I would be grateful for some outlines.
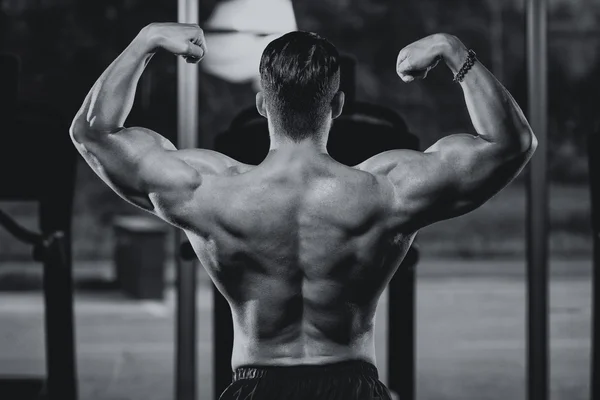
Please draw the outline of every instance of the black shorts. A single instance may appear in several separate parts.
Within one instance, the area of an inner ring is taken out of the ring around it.
[[[379,381],[377,368],[368,362],[360,361],[347,361],[337,363],[318,365],[290,366],[246,366],[236,369],[233,375],[233,383],[220,395],[220,400],[391,400],[390,392],[383,383]]]

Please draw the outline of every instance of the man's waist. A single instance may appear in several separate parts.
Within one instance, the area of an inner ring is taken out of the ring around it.
[[[362,359],[349,359],[341,361],[316,363],[294,364],[247,364],[237,367],[233,373],[233,382],[243,379],[260,379],[264,378],[269,379],[302,379],[317,376],[321,378],[341,376],[347,377],[358,376],[368,376],[378,380],[378,371],[376,367],[372,362]]]
[[[341,343],[318,331],[308,332],[295,332],[291,330],[284,332],[280,335],[273,336],[268,339],[252,337],[240,334],[240,330],[236,330],[233,346],[232,363],[234,368],[245,365],[286,366],[319,365],[342,362],[350,360],[362,360],[373,363],[375,359],[374,337],[372,331],[354,335],[347,335],[355,338],[349,341],[347,336],[345,343]]]
[[[261,367],[298,367],[320,365],[326,365],[359,360],[373,364],[375,363],[375,358],[374,349],[370,350],[371,346],[344,346],[333,344],[325,344],[320,342],[316,342],[309,345],[299,346],[290,343],[273,345],[265,345],[239,346],[234,343],[232,359],[232,367],[234,370],[240,367],[246,366]]]

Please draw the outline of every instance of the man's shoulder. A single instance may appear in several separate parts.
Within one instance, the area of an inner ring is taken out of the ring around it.
[[[418,151],[406,149],[398,149],[396,150],[390,150],[374,155],[361,163],[353,167],[354,168],[361,171],[376,175],[387,175],[392,170],[399,166],[405,165],[409,165],[424,156],[424,153]]]
[[[256,167],[255,165],[245,164],[222,153],[216,151],[205,149],[185,149],[177,151],[177,156],[194,168],[201,174],[230,176],[233,175],[238,175],[250,171]]]

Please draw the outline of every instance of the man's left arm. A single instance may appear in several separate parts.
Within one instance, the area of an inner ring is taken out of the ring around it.
[[[206,51],[202,31],[196,24],[148,24],[104,72],[93,86],[73,121],[70,131],[75,146],[95,172],[119,195],[133,204],[152,212],[157,212],[156,195],[175,196],[182,200],[192,195],[202,182],[201,174],[218,174],[227,169],[234,160],[215,152],[198,150],[178,151],[170,141],[150,129],[139,127],[124,127],[125,121],[131,110],[138,82],[147,64],[157,50],[161,48],[186,58],[188,62],[199,62]]]

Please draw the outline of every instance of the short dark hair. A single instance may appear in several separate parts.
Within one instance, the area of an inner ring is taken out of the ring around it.
[[[332,101],[340,86],[340,60],[338,51],[332,43],[312,32],[294,31],[286,34],[270,43],[263,52],[260,64],[261,85],[271,112],[275,113],[276,117],[288,136],[296,142],[307,138],[322,125],[330,109]]]

